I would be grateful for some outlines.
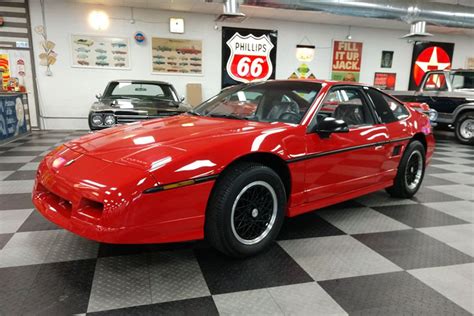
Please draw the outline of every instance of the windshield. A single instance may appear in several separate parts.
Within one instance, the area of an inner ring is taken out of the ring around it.
[[[142,98],[153,99],[160,99],[174,101],[178,101],[177,97],[175,92],[171,86],[166,84],[142,82],[111,82],[108,87],[105,93],[104,97],[119,98],[137,98],[144,99]]]
[[[474,89],[474,71],[472,72],[456,72],[451,74],[452,80],[453,89],[455,90],[464,89]]]
[[[199,105],[192,113],[198,115],[216,117],[222,117],[234,119],[243,119],[264,122],[276,122],[299,123],[311,105],[321,89],[321,84],[313,82],[281,81],[270,81],[266,82],[235,86],[224,90],[221,93]]]

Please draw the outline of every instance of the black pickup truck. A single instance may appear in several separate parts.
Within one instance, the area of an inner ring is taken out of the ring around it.
[[[437,123],[448,125],[454,128],[456,137],[460,143],[474,145],[474,70],[441,70],[429,71],[425,74],[418,91],[391,91],[390,93],[402,101],[409,102],[423,102],[428,104],[430,108],[435,109],[438,113]]]

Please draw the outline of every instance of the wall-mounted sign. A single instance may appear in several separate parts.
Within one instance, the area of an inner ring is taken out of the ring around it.
[[[72,67],[95,68],[130,69],[130,61],[129,38],[100,36],[78,35],[71,35],[72,59]]]
[[[413,51],[411,71],[409,85],[409,90],[416,90],[419,86],[425,73],[430,70],[436,70],[451,69],[452,58],[454,49],[454,43],[430,42],[416,42],[414,45]]]
[[[275,79],[277,31],[222,27],[222,88],[243,82],[248,82],[260,80]]]
[[[28,122],[29,118],[27,107],[28,105],[23,103],[21,95],[10,95],[4,96],[0,99],[0,141],[16,136],[23,134],[29,131],[29,126]]]
[[[137,31],[134,35],[134,37],[135,41],[139,44],[143,43],[145,40],[145,36],[143,32]]]
[[[469,69],[474,69],[474,57],[467,57],[466,60],[466,68]]]
[[[393,90],[395,89],[396,77],[396,73],[388,73],[376,72],[374,76],[374,87],[384,90]]]
[[[362,51],[363,43],[359,42],[343,41],[333,41],[333,51],[332,72],[331,79],[339,81],[351,81],[358,82],[360,75],[361,63]]]
[[[191,74],[198,75],[202,74],[202,41],[200,40],[176,39],[152,37],[152,72],[156,73]]]

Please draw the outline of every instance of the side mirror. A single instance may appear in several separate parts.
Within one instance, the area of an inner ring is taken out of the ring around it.
[[[95,96],[97,99],[98,100],[100,101],[102,97],[102,94],[101,93],[97,93]]]
[[[186,97],[182,96],[179,98],[180,102],[182,102],[186,99],[184,98]]]
[[[345,133],[349,132],[349,128],[346,122],[342,120],[338,120],[334,118],[330,117],[325,117],[324,119],[317,123],[318,124],[314,127],[313,132],[315,132],[319,134],[321,138],[327,138],[329,137],[331,133]]]

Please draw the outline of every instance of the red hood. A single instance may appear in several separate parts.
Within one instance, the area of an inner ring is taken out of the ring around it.
[[[275,128],[275,124],[263,123],[243,120],[225,119],[193,116],[187,115],[176,116],[124,125],[96,132],[68,142],[65,145],[75,151],[107,161],[134,165],[146,170],[153,168],[153,164],[159,163],[161,159],[168,157],[176,158],[193,150],[205,147],[211,142],[216,143],[252,133],[257,133],[263,129]]]

